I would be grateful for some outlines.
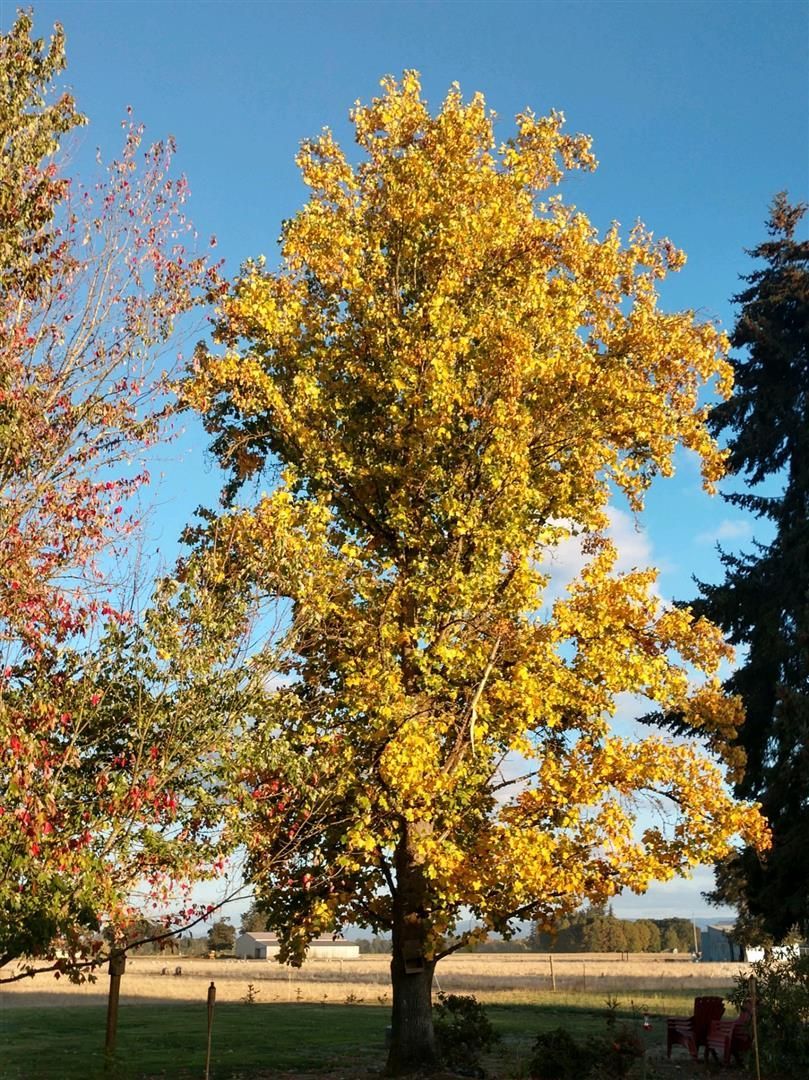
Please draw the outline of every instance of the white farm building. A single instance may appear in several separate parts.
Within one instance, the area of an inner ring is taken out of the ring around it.
[[[275,958],[279,950],[278,938],[274,933],[264,932],[251,932],[240,935],[235,941],[235,954],[237,958],[266,960]],[[359,956],[359,948],[357,944],[340,939],[333,940],[330,936],[313,939],[307,954],[309,959],[351,959]]]

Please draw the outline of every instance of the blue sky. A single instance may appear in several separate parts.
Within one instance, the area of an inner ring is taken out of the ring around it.
[[[345,144],[352,139],[346,113],[356,99],[369,100],[383,74],[418,69],[429,101],[436,106],[455,80],[467,95],[481,89],[507,137],[514,114],[525,107],[564,110],[570,129],[591,133],[601,166],[595,175],[572,178],[564,193],[602,229],[617,219],[627,231],[639,216],[659,235],[667,235],[689,255],[686,269],[665,283],[664,307],[692,309],[729,327],[734,315],[729,301],[749,263],[742,251],[763,239],[767,203],[784,187],[796,198],[806,194],[809,162],[809,4],[798,2],[460,2],[174,2],[63,0],[35,4],[36,31],[45,36],[57,19],[66,27],[70,84],[91,125],[81,133],[72,172],[89,173],[97,145],[110,158],[119,148],[120,122],[129,104],[154,138],[174,134],[192,190],[190,212],[203,238],[213,233],[232,273],[243,259],[263,253],[273,263],[280,222],[294,213],[305,197],[293,160],[299,141],[328,125]],[[675,478],[654,488],[640,532],[627,513],[616,516],[616,535],[630,558],[660,566],[663,596],[689,597],[691,574],[710,580],[720,576],[714,541],[734,547],[750,542],[751,524],[734,510],[701,494],[696,464],[683,458]],[[215,501],[218,479],[204,459],[204,438],[191,427],[180,449],[170,450],[153,529],[167,559],[172,557],[177,534],[197,503]],[[620,899],[615,910],[626,915],[710,914],[698,892],[711,882],[709,872],[693,884],[655,889],[646,899]],[[0,25],[9,27],[18,4],[0,0]]]

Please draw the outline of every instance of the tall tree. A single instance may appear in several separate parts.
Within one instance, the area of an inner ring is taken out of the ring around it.
[[[212,925],[207,934],[209,946],[211,950],[217,953],[224,951],[232,951],[234,946],[236,935],[235,928],[225,919],[219,919]]]
[[[0,667],[0,964],[23,955],[47,957],[76,973],[93,952],[92,935],[102,921],[128,921],[133,887],[159,894],[167,880],[189,875],[218,860],[218,825],[212,816],[215,787],[209,772],[227,715],[222,694],[245,678],[227,676],[237,613],[224,599],[215,621],[208,616],[212,596],[220,589],[189,563],[184,582],[165,582],[140,627],[124,601],[137,591],[127,557],[137,545],[134,497],[147,481],[151,446],[166,435],[167,397],[161,369],[177,323],[215,288],[216,276],[204,258],[184,250],[186,182],[171,173],[172,146],[145,147],[141,128],[126,122],[124,152],[91,187],[81,187],[60,171],[59,139],[82,120],[69,97],[54,90],[54,80],[64,66],[63,38],[58,26],[49,46],[31,36],[31,17],[22,12],[8,34],[0,34]],[[225,638],[218,636],[222,613],[231,624]],[[117,587],[122,566],[127,588]]]
[[[774,538],[746,555],[721,554],[726,577],[719,585],[700,584],[701,596],[693,608],[721,626],[732,643],[743,649],[740,665],[725,683],[727,692],[741,697],[747,716],[736,740],[746,757],[745,775],[735,786],[739,797],[760,801],[773,830],[773,846],[764,857],[750,846],[738,850],[718,867],[714,900],[739,905],[743,922],[780,940],[794,925],[809,933],[809,861],[806,857],[806,838],[809,831],[809,243],[794,236],[807,206],[790,204],[784,192],[773,200],[767,225],[770,238],[749,253],[763,264],[743,277],[748,286],[733,299],[741,306],[731,341],[737,352],[733,360],[736,388],[732,397],[714,409],[710,423],[716,435],[728,435],[729,469],[748,480],[749,490],[724,495],[728,502],[749,511],[775,528]]]
[[[692,694],[684,661],[711,672],[727,652],[717,629],[685,611],[663,609],[654,593],[654,571],[614,572],[616,550],[604,535],[610,491],[620,489],[637,509],[654,474],[668,472],[678,443],[701,454],[707,484],[721,473],[721,456],[707,433],[697,394],[715,376],[727,391],[730,377],[715,328],[657,308],[656,282],[684,261],[681,252],[637,227],[624,247],[615,227],[600,239],[586,218],[550,191],[568,169],[595,167],[588,138],[564,133],[562,116],[519,115],[515,136],[499,148],[481,95],[466,104],[456,86],[433,117],[412,71],[352,117],[363,161],[353,168],[329,133],[303,145],[298,161],[312,195],[284,229],[280,269],[249,262],[222,306],[219,335],[225,351],[201,351],[186,396],[205,416],[219,459],[231,470],[231,504],[245,481],[283,470],[278,486],[251,508],[232,505],[209,535],[230,537],[234,590],[241,582],[280,600],[296,615],[285,671],[264,725],[251,738],[242,776],[252,801],[251,866],[261,906],[282,938],[284,958],[300,958],[310,937],[351,922],[392,934],[393,1023],[389,1070],[399,1073],[434,1061],[430,994],[437,960],[492,929],[507,934],[518,917],[551,921],[588,900],[600,905],[625,886],[637,890],[723,852],[737,830],[753,845],[765,841],[759,814],[725,795],[718,767],[694,748],[655,738],[633,743],[610,733],[616,695],[629,690],[698,714],[721,748],[737,714],[713,681]],[[553,547],[571,532],[583,537],[591,560],[565,598],[542,607]],[[636,804],[646,793],[668,806],[672,822],[635,834]],[[303,837],[315,806],[323,820],[280,869],[277,857],[292,836]],[[477,929],[452,937],[463,909],[475,912]],[[525,759],[519,778],[509,766],[515,754]]]
[[[240,933],[243,934],[254,932],[265,932],[267,929],[267,917],[253,903],[248,910],[241,916]]]

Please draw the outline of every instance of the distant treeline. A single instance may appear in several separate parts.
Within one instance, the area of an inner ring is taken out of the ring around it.
[[[130,948],[131,955],[158,954],[192,956],[207,956],[211,948],[207,937],[194,937],[189,932],[166,937],[166,923],[141,917],[134,919],[125,929],[125,940],[127,944],[143,941],[144,943]],[[103,936],[107,944],[120,943],[120,938],[114,940],[107,931]]]
[[[388,938],[374,937],[370,939],[362,938],[356,938],[352,939],[359,947],[361,954],[390,954],[391,950],[391,940]]]
[[[692,953],[695,947],[693,926],[690,920],[681,918],[627,920],[616,917],[610,909],[594,909],[590,908],[560,921],[553,934],[535,926],[528,936],[516,937],[506,941],[499,938],[465,948],[464,952],[495,953],[557,952],[562,953],[595,952],[627,952],[640,953],[669,952]],[[142,946],[136,952],[172,952],[188,955],[206,955],[212,949],[225,946],[231,948],[236,932],[221,919],[216,928],[230,932],[227,942],[210,942],[210,937],[192,938],[188,935]],[[359,946],[361,954],[390,954],[391,943],[389,937],[352,938]],[[159,935],[164,932],[163,924],[142,919],[133,923],[127,936],[130,941]],[[252,908],[242,918],[241,933],[266,930],[266,919]]]
[[[694,933],[691,921],[685,918],[647,919],[631,920],[618,918],[609,910],[588,909],[560,922],[554,934],[535,927],[528,937],[516,937],[509,940],[494,939],[468,948],[462,951],[484,953],[556,952],[561,953],[594,952],[694,952]],[[390,953],[390,939],[376,937],[371,939],[357,939],[361,954]]]
[[[690,920],[683,918],[647,919],[630,920],[617,918],[610,910],[587,909],[561,922],[553,934],[535,927],[528,940],[531,951],[582,952],[693,952],[695,948],[693,925]]]

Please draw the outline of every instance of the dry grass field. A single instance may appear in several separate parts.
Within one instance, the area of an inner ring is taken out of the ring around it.
[[[243,1001],[249,983],[255,987],[258,1003],[297,1002],[387,1004],[390,996],[387,956],[367,955],[355,959],[310,961],[298,970],[282,967],[271,961],[224,959],[213,960],[139,955],[129,960],[121,985],[121,1003],[204,1002],[210,981],[216,984],[218,1002]],[[689,957],[665,954],[631,955],[625,960],[617,954],[555,954],[552,961],[558,999],[597,995],[621,995],[655,999],[710,991],[722,994],[746,966],[732,963],[694,963]],[[527,1005],[552,990],[549,957],[544,954],[459,954],[439,964],[436,989],[476,995],[483,1002]],[[104,968],[100,969],[97,982],[76,986],[47,974],[2,986],[2,1008],[99,1004],[105,1002],[108,982]],[[183,974],[173,974],[178,965]]]

